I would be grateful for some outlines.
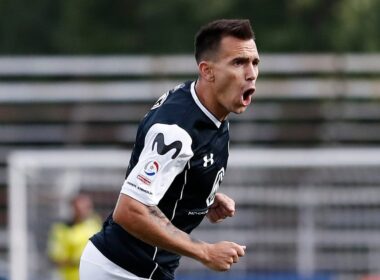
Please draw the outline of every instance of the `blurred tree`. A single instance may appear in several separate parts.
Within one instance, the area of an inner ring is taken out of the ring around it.
[[[380,11],[380,1],[372,0],[363,0],[359,1],[355,0],[346,0],[341,2],[336,12],[337,23],[331,31],[331,36],[332,48],[338,51],[365,52],[375,52],[380,50],[380,19],[379,15]]]
[[[209,1],[208,6],[212,12],[206,13],[202,10],[198,13],[201,2],[197,1],[199,5],[194,5],[194,1],[188,0],[138,1],[112,0],[108,2],[88,0],[66,0],[62,8],[62,12],[58,30],[54,36],[57,49],[65,53],[109,53],[138,52],[160,53],[187,52],[192,51],[193,40],[192,35],[202,23],[211,17],[216,17],[228,10],[230,1],[223,2],[215,0]]]
[[[253,25],[258,41],[260,52],[326,52],[379,51],[380,30],[379,32],[380,18],[377,14],[380,8],[380,1],[374,0],[240,0],[163,0],[159,1],[143,0],[138,1],[122,0],[99,1],[95,0],[36,0],[32,2],[23,0],[0,0],[0,54],[99,54],[124,53],[188,53],[193,51],[193,35],[203,23],[219,18],[249,18]]]
[[[60,16],[57,27],[53,35],[54,46],[59,52],[66,53],[96,53],[119,52],[122,50],[134,50],[140,39],[138,31],[138,15],[139,1],[128,1],[118,0],[104,1],[82,0],[66,0],[61,3]]]
[[[31,54],[43,52],[46,53],[54,52],[54,48],[51,43],[51,38],[52,30],[54,30],[59,10],[57,5],[58,1],[57,2],[46,0],[25,1],[21,0],[0,0],[0,53],[20,53]]]

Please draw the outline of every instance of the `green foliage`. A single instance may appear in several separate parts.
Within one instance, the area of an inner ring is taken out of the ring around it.
[[[138,1],[126,0],[111,0],[107,1],[89,0],[36,0],[32,1],[14,0],[0,0],[0,53],[5,54],[108,54],[141,53],[161,54],[166,53],[189,53],[193,51],[193,38],[200,25],[218,18],[249,18],[254,28],[260,52],[374,52],[380,49],[380,19],[378,15],[380,10],[380,1],[374,0],[205,0],[142,0]]]
[[[337,25],[335,25],[332,31],[333,38],[332,39],[332,47],[337,50],[342,51],[348,50],[352,52],[375,52],[380,50],[380,16],[379,18],[380,10],[380,1],[372,0],[363,0],[359,1],[355,0],[347,0],[342,2],[340,6],[336,11]]]

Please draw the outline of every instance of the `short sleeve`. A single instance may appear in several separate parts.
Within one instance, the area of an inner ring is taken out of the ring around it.
[[[177,125],[158,124],[154,124],[149,130],[145,136],[144,147],[139,157],[138,163],[133,168],[124,182],[121,193],[128,195],[141,202],[147,205],[157,205],[168,189],[177,175],[182,172],[187,163],[193,155],[191,147],[192,143],[192,139],[188,133]]]

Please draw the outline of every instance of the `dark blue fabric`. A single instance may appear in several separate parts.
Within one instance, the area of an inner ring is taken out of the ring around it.
[[[194,155],[184,169],[174,180],[158,205],[160,209],[172,222],[178,228],[188,233],[200,224],[208,210],[208,205],[212,199],[211,195],[214,185],[221,182],[227,165],[229,136],[228,123],[224,121],[219,128],[198,106],[191,95],[191,82],[187,82],[169,93],[166,99],[160,105],[148,112],[140,124],[137,132],[136,141],[127,171],[127,176],[136,164],[144,147],[145,137],[151,126],[158,123],[171,125],[176,124],[187,132],[192,140],[192,150]],[[158,267],[153,276],[154,280],[169,280],[174,279],[174,273],[179,264],[180,256],[158,248],[154,261],[155,248],[135,238],[112,221],[111,215],[104,224],[102,231],[91,238],[93,243],[108,259],[129,271],[141,277],[148,278],[158,263]],[[160,144],[160,151],[171,148],[180,149],[178,142],[174,147],[167,147]],[[212,161],[207,161],[212,156]],[[156,141],[162,141],[158,137]]]

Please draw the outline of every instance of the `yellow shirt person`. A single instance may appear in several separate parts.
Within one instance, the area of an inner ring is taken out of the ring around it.
[[[93,214],[92,205],[90,198],[84,195],[79,195],[72,200],[74,215],[73,221],[69,223],[55,223],[52,227],[50,231],[48,243],[48,256],[57,266],[60,275],[62,280],[79,280],[79,263],[82,252],[89,238],[101,228],[101,222],[100,218]]]

